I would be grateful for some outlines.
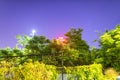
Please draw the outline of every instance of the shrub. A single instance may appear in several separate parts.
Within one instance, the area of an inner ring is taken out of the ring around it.
[[[16,66],[12,63],[9,62],[9,63],[5,61],[3,61],[2,63],[1,61],[0,68],[0,80],[56,80],[58,75],[57,71],[56,73],[56,68],[55,66],[47,65],[46,65],[42,63],[41,64],[38,62],[33,62],[25,63],[22,65]]]
[[[67,78],[69,80],[75,80],[73,79],[77,78],[77,80],[104,80],[104,76],[102,72],[102,66],[99,64],[92,64],[94,65],[84,66],[77,66],[73,68],[74,67],[65,68],[67,75],[68,73]]]

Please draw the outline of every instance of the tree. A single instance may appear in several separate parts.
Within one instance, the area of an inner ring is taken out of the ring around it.
[[[33,59],[33,61],[42,61],[43,63],[56,65],[57,66],[61,66],[61,62],[64,56],[64,64],[65,62],[64,66],[69,66],[80,65],[87,64],[91,63],[89,61],[90,57],[89,59],[90,54],[89,51],[89,47],[85,41],[83,40],[82,39],[82,33],[81,35],[82,29],[75,29],[73,28],[65,34],[66,38],[64,42],[65,42],[65,45],[63,45],[63,43],[59,40],[55,39],[51,40],[48,39],[44,36],[36,36],[36,35],[32,37],[29,38],[28,36],[24,36],[22,37],[18,36],[18,40],[19,40],[18,42],[23,45],[24,45],[23,52],[23,54],[30,55],[34,55],[38,54],[38,56],[27,57],[26,59]],[[62,55],[63,53],[63,57]]]
[[[44,36],[34,36],[28,41],[29,42],[25,45],[24,52],[27,53],[27,55],[34,55],[30,57],[28,57],[29,60],[29,58],[34,60],[32,61],[37,61],[35,60],[41,61],[42,59],[42,55],[45,55],[47,52],[47,47],[50,41],[49,39],[48,39]],[[35,55],[36,55],[36,56],[35,57]]]
[[[21,50],[18,48],[14,48],[12,49],[8,47],[9,48],[1,49],[0,52],[0,61],[4,61],[3,60],[10,62],[13,62],[17,65],[21,64],[25,62],[25,57],[20,57],[24,55],[22,51],[23,50]]]
[[[77,29],[72,28],[64,35],[68,38],[66,38],[68,43],[70,47],[78,50],[81,52],[85,51],[89,51],[89,47],[86,42],[86,41],[82,39],[82,32],[83,30],[79,28]]]
[[[104,64],[103,51],[100,49],[98,49],[94,47],[90,50],[91,56],[90,54],[91,60],[92,65],[94,63],[99,63]]]
[[[116,69],[120,70],[119,63],[120,65],[120,25],[117,25],[115,29],[105,32],[101,37],[100,35],[100,41],[101,47],[102,55],[104,59],[104,67],[114,67]]]
[[[48,54],[44,56],[43,55],[44,59],[42,61],[47,64],[52,64],[57,66],[61,66],[62,60],[64,61],[64,66],[75,66],[76,65],[76,61],[78,60],[79,55],[79,51],[75,49],[71,48],[66,44],[62,45],[64,44],[59,41],[60,40],[53,39],[49,44],[48,46],[49,54]]]
[[[79,57],[77,61],[77,65],[83,65],[91,63],[89,62],[90,60],[90,56],[89,47],[85,40],[82,39],[82,32],[83,30],[79,28],[78,29],[72,28],[65,34],[67,41],[67,45],[69,45],[69,47],[75,49],[79,51]]]
[[[17,49],[20,45],[20,49],[22,46],[22,48],[26,46],[24,45],[27,45],[28,42],[32,37],[25,35],[17,35],[16,38],[18,41],[18,43],[16,45]]]
[[[59,58],[61,62],[63,58],[64,64],[64,66],[74,66],[78,65],[77,61],[79,58],[79,51],[73,48],[70,48],[70,47],[66,45],[67,46],[64,46],[60,55],[59,54],[60,57]],[[63,57],[62,55],[63,52]]]
[[[25,47],[28,51],[28,53],[33,54],[38,54],[45,53],[45,49],[48,44],[50,41],[48,38],[47,40],[45,36],[33,36],[33,38],[29,40],[27,45],[25,45]]]

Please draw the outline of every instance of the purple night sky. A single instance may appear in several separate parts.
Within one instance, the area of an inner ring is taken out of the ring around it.
[[[92,42],[96,39],[98,39],[98,36],[96,31],[103,32],[107,29],[110,30],[110,29],[114,29],[116,25],[120,23],[120,0],[0,0],[0,48],[4,48],[10,46],[10,47],[14,47],[17,41],[15,37],[19,34],[25,34],[29,35],[30,34],[32,29],[35,29],[37,33],[35,34],[39,35],[43,35],[50,39],[52,39],[56,37],[61,36],[71,28],[81,28],[84,30],[83,33],[83,39],[87,41],[87,43],[91,46],[96,46],[99,44]]]

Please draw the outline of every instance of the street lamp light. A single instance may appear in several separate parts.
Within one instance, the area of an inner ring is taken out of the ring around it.
[[[30,35],[33,37],[35,34],[36,32],[37,31],[33,29]]]
[[[59,37],[57,40],[61,42],[62,46],[63,45],[66,43],[66,39],[63,38],[65,37]],[[63,57],[63,51],[62,54],[62,63],[61,61],[62,67],[62,80],[64,80],[63,73],[63,71],[64,67],[63,69],[64,64]]]

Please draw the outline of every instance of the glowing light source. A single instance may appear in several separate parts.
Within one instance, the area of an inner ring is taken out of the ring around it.
[[[33,29],[30,35],[33,36],[35,35],[36,32],[37,31]]]
[[[64,44],[68,41],[63,37],[59,37],[55,40],[62,42],[60,43]]]

